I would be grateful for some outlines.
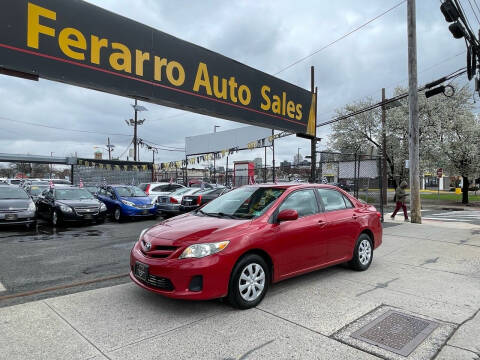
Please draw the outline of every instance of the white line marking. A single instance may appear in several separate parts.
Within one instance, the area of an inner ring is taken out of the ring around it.
[[[6,289],[2,283],[0,281],[0,292],[2,292],[6,291]]]
[[[429,217],[423,217],[423,219],[431,220],[446,221],[452,221],[465,222],[469,222],[470,220],[463,219],[449,218],[430,217]]]

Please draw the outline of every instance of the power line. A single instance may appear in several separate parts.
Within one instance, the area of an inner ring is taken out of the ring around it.
[[[477,8],[477,9],[480,14],[480,9],[478,5],[476,0],[473,0],[476,8]]]
[[[349,118],[372,110],[386,104],[403,99],[408,97],[408,92],[401,94],[389,99],[384,102],[380,102],[366,107],[350,113],[335,118],[317,125],[317,127],[325,126],[339,121],[344,120]],[[466,71],[464,68],[456,71],[442,78],[443,81],[447,81],[457,77],[466,73]],[[416,90],[419,92],[425,90],[425,86]],[[441,79],[437,80],[438,81]]]
[[[333,41],[326,45],[316,50],[310,54],[301,58],[287,66],[272,75],[277,75],[282,72],[294,66],[310,57],[311,57],[340,41],[357,31],[361,29],[369,24],[393,10],[401,5],[407,1],[403,0],[398,3],[375,17],[342,36]]]
[[[468,0],[468,4],[469,3],[473,13],[476,19],[480,26],[480,22],[479,18],[478,18],[473,6],[471,2],[471,0]]]

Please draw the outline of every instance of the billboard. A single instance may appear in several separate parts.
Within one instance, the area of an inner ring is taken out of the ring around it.
[[[309,91],[247,66],[224,56],[80,0],[0,0],[0,68],[128,97],[234,121],[293,132],[315,135],[315,98]]]
[[[230,149],[234,148],[245,149],[249,143],[258,141],[264,139],[263,143],[259,143],[257,147],[266,146],[271,146],[271,143],[268,138],[272,135],[272,131],[269,129],[253,126],[244,127],[218,132],[189,137],[185,137],[185,148],[187,156],[219,152],[226,149]]]

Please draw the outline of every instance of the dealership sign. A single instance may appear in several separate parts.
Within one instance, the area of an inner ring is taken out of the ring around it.
[[[239,122],[300,133],[315,134],[315,99],[309,91],[301,88],[211,51],[79,0],[0,0],[0,68],[128,97]]]

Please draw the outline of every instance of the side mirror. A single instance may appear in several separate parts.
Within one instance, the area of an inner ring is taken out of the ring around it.
[[[277,222],[288,221],[297,220],[298,218],[298,214],[296,210],[289,209],[285,209],[285,210],[280,211],[277,216]]]

